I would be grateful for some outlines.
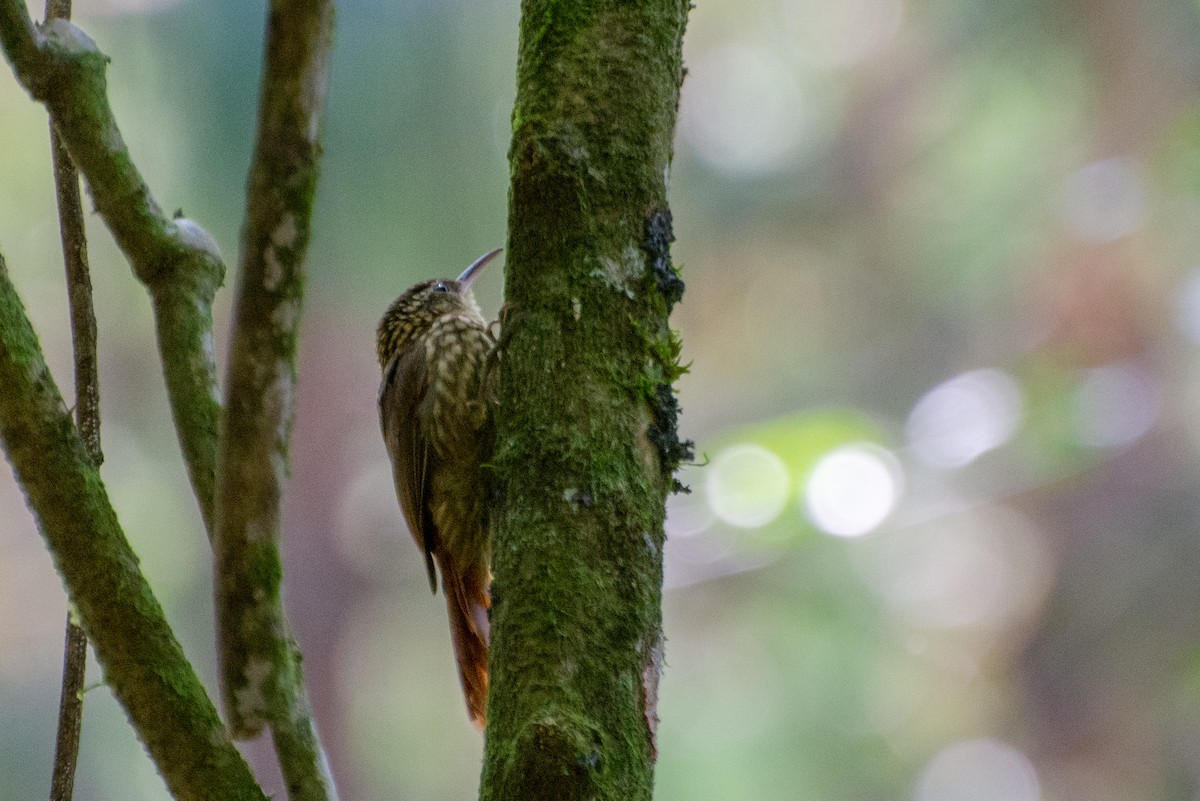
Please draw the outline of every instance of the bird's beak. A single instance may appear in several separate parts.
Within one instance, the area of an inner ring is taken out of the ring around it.
[[[461,273],[457,280],[464,292],[468,290],[482,271],[482,268],[488,264],[492,259],[502,252],[503,248],[498,248],[481,256]]]

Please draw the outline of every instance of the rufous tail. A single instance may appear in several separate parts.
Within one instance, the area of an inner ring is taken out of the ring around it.
[[[442,576],[443,591],[447,603],[452,641],[468,712],[473,724],[482,732],[486,722],[487,701],[489,680],[488,665],[490,633],[488,610],[490,603],[486,570],[466,573],[460,572],[455,564],[440,553],[438,560]]]

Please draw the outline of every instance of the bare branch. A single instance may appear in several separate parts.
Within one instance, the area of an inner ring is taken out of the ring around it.
[[[51,801],[70,801],[73,795],[82,721],[83,693],[86,670],[87,639],[83,628],[76,623],[68,612],[64,642],[63,676],[60,695],[60,708],[50,795]]]
[[[78,174],[52,123],[49,130],[62,246],[69,301],[75,365],[75,413],[76,423],[94,466],[100,466],[103,458],[100,442],[99,398],[97,368],[96,327],[86,249],[86,239],[80,199]],[[51,801],[70,801],[73,795],[78,758],[83,709],[83,689],[86,673],[87,637],[81,626],[67,613],[65,628],[63,670],[55,752],[50,795]],[[70,0],[47,0],[46,18],[70,18]]]

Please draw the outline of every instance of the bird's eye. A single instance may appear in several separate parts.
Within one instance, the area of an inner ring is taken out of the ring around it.
[[[448,287],[446,283],[438,281],[433,287],[433,292],[443,293],[448,291]]]

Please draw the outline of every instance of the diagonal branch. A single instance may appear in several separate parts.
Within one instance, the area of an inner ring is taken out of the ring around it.
[[[78,615],[91,640],[109,683],[176,799],[265,799],[247,765],[227,736],[213,706],[174,637],[122,531],[97,470],[47,368],[36,337],[0,257],[0,387],[0,439],[59,570]]]
[[[306,256],[320,153],[318,130],[325,96],[334,11],[331,0],[272,0],[269,10],[257,140],[248,181],[246,213],[226,386],[228,398],[222,425],[215,546],[218,632],[225,705],[232,733],[251,738],[269,723],[293,797],[322,798],[332,794],[332,782],[313,767],[323,763],[310,715],[296,650],[284,617],[280,598],[281,566],[279,550],[281,492],[287,469],[287,451],[293,419],[298,325],[302,307]]]
[[[224,276],[224,265],[213,238],[191,220],[167,218],[151,194],[125,146],[106,96],[106,58],[86,34],[66,20],[53,19],[40,28],[34,25],[22,0],[0,0],[0,44],[24,88],[45,106],[74,163],[87,180],[96,207],[136,274],[152,294],[158,343],[177,434],[206,528],[211,534],[219,407],[212,337],[212,300]]]

